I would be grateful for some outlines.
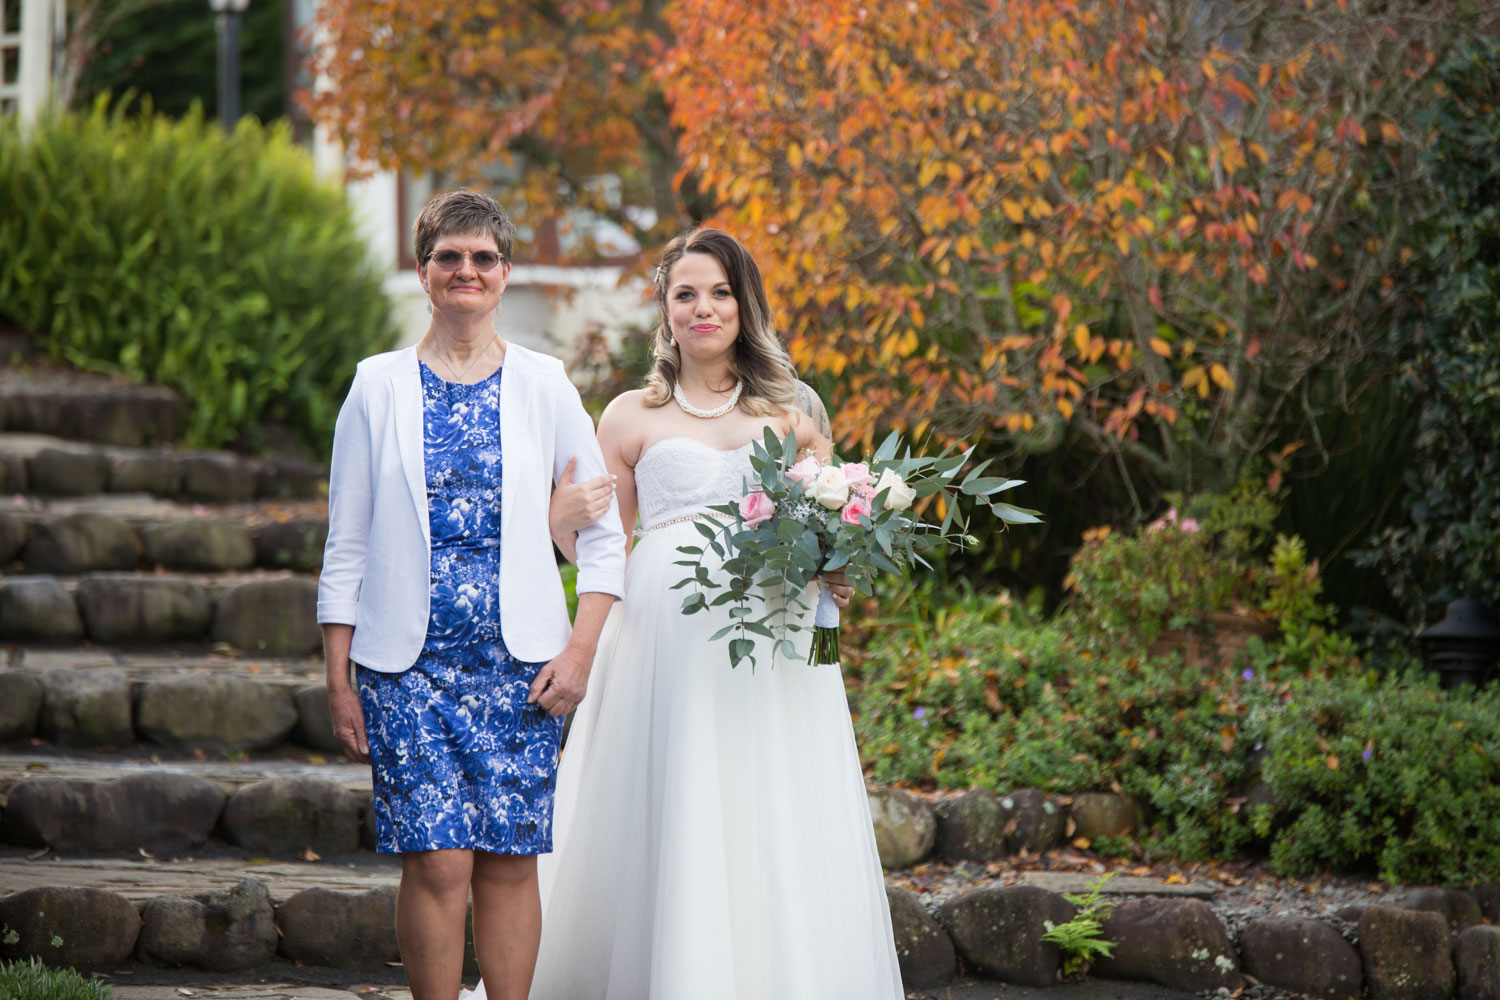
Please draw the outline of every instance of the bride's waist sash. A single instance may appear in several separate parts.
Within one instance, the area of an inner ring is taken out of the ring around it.
[[[667,511],[648,524],[642,526],[638,533],[643,534],[670,526],[698,520],[713,519],[722,523],[731,519],[721,511],[714,511],[702,506],[696,506]]]

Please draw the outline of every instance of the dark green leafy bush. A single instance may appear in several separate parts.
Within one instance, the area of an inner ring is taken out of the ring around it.
[[[1401,487],[1404,522],[1381,533],[1357,558],[1384,576],[1412,624],[1431,620],[1445,602],[1463,594],[1485,600],[1493,610],[1500,609],[1500,336],[1500,151],[1500,42],[1492,39],[1474,42],[1439,69],[1445,94],[1422,123],[1430,137],[1425,160],[1439,206],[1420,231],[1407,283],[1425,291],[1425,311],[1406,332],[1416,351],[1405,386],[1404,410],[1418,414],[1416,450]]]
[[[147,112],[132,116],[101,101],[89,114],[46,117],[24,139],[14,118],[0,124],[0,201],[8,207],[0,223],[0,314],[32,332],[38,345],[53,361],[170,385],[187,401],[186,438],[193,445],[256,444],[267,436],[267,425],[279,425],[322,454],[357,359],[386,346],[392,340],[387,302],[341,191],[316,177],[310,158],[293,144],[286,127],[263,128],[248,119],[229,137],[195,112],[175,121]]]

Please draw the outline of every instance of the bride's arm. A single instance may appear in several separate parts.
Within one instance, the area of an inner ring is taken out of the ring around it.
[[[612,401],[601,416],[598,427],[598,439],[608,472],[614,476],[615,495],[624,532],[627,553],[632,549],[638,514],[638,502],[634,472],[634,462],[639,457],[641,434],[633,415],[641,408],[636,392],[624,394]]]

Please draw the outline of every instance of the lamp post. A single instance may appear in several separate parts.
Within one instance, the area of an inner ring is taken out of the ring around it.
[[[238,40],[240,19],[250,0],[209,0],[210,7],[217,14],[218,50],[218,71],[217,98],[221,125],[227,131],[233,130],[240,116],[240,82]]]
[[[1441,686],[1449,690],[1465,683],[1480,686],[1486,682],[1500,650],[1500,627],[1486,617],[1484,606],[1478,600],[1463,598],[1449,603],[1445,619],[1422,630],[1418,637],[1428,667],[1439,672]]]

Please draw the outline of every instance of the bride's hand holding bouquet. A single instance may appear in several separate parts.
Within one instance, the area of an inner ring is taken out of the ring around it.
[[[802,594],[819,575],[842,572],[856,589],[867,592],[877,572],[900,573],[915,565],[929,565],[923,555],[938,547],[973,544],[960,504],[961,497],[986,505],[1003,523],[1038,523],[1038,513],[993,499],[1023,481],[983,476],[988,460],[964,473],[969,453],[948,449],[935,456],[913,455],[893,431],[866,461],[844,463],[799,453],[795,431],[780,439],[768,427],[763,440],[752,444],[752,474],[741,501],[709,508],[724,518],[695,521],[703,544],[678,547],[687,558],[676,562],[691,571],[673,589],[691,587],[682,604],[685,615],[728,604],[732,622],[714,634],[713,639],[728,638],[731,666],[747,659],[755,665],[753,634],[771,640],[775,654],[795,656],[792,634],[805,629],[794,612],[806,608]],[[824,587],[816,613],[810,664],[838,661],[838,613]],[[941,522],[927,522],[913,512],[914,503],[935,495],[941,502]],[[722,572],[711,574],[704,560],[710,552],[722,562]],[[785,599],[767,601],[773,590]]]

